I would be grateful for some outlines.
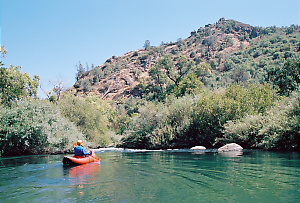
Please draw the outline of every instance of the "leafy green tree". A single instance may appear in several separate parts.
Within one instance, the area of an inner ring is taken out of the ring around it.
[[[269,69],[268,72],[268,78],[278,89],[279,94],[284,95],[289,95],[292,91],[297,90],[299,89],[300,81],[300,59],[292,59],[288,58],[282,67],[278,66],[274,68]]]
[[[167,94],[170,94],[174,88],[178,87],[179,84],[182,79],[188,75],[193,69],[194,65],[194,61],[188,61],[186,57],[182,56],[177,57],[175,61],[173,61],[171,57],[167,55],[163,57],[149,70],[149,75],[153,78],[156,85],[152,85],[148,86],[151,87],[151,91],[155,93],[156,94],[155,98],[160,98],[163,100]]]
[[[193,70],[194,74],[203,82],[205,77],[206,77],[211,74],[211,66],[209,64],[202,62],[201,63],[194,67]]]
[[[16,67],[12,66],[9,68],[0,67],[0,96],[1,104],[8,106],[11,106],[13,102],[19,101],[20,100],[24,100],[30,97],[36,97],[37,95],[37,91],[39,83],[39,76],[34,76],[32,80],[29,75],[27,73],[23,73],[20,71],[22,67]]]
[[[293,25],[292,25],[285,30],[285,31],[287,35],[290,34],[292,34],[296,29],[297,31],[297,26]]]
[[[192,61],[188,61],[186,57],[182,56],[177,57],[175,63],[171,60],[170,55],[169,57],[168,55],[161,59],[160,59],[158,63],[157,64],[157,69],[161,70],[162,72],[166,74],[166,75],[169,80],[169,82],[173,82],[173,83],[176,87],[185,75],[186,76],[192,69],[194,65],[194,62]]]
[[[78,127],[88,140],[97,144],[97,146],[105,146],[111,144],[115,141],[113,136],[114,136],[110,129],[110,122],[115,114],[114,111],[110,105],[99,98],[95,96],[79,97],[74,96],[70,94],[65,94],[58,103],[61,110],[61,113]]]
[[[233,60],[226,60],[224,64],[224,70],[227,71],[228,71],[234,68],[235,66],[233,62],[231,61]]]
[[[33,100],[31,101],[18,102],[18,105],[11,107],[11,108],[0,106],[0,153],[4,156],[13,155],[36,154],[46,152],[68,151],[72,150],[72,142],[78,139],[84,139],[83,135],[80,133],[74,125],[62,117],[58,109],[52,104],[46,101]]]
[[[180,56],[176,58],[176,60],[177,64],[175,64],[172,66],[165,66],[164,69],[166,70],[166,74],[169,79],[174,82],[175,85],[178,86],[180,81],[184,78],[183,77],[187,75],[192,69],[194,65],[194,61],[188,61],[186,57],[180,55]]]
[[[139,107],[137,114],[126,127],[123,131],[123,138],[121,144],[122,147],[145,148],[158,148],[179,147],[190,147],[196,144],[203,145],[207,147],[213,147],[216,139],[222,137],[224,130],[224,125],[230,121],[238,120],[248,115],[262,115],[271,108],[275,99],[271,87],[267,85],[252,85],[248,87],[236,84],[230,86],[223,92],[216,93],[212,92],[204,91],[194,96],[188,95],[177,98],[170,96],[167,97],[164,103],[149,102]],[[196,79],[196,76],[191,75],[192,78]],[[181,82],[185,81],[188,77],[182,80]],[[188,81],[186,84],[192,85]]]
[[[149,70],[149,74],[154,80],[157,85],[162,89],[163,89],[163,87],[167,82],[167,78],[165,74],[163,69],[160,67],[165,66],[171,66],[173,65],[169,58],[167,58],[163,60],[158,63],[161,63],[154,66]]]
[[[191,73],[186,77],[185,77],[179,82],[178,86],[175,87],[173,91],[176,96],[179,97],[183,96],[186,94],[196,94],[200,92],[202,90],[203,84],[197,77],[197,76]]]

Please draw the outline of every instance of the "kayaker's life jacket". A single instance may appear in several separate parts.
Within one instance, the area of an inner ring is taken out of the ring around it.
[[[89,153],[85,151],[84,147],[79,145],[78,145],[74,148],[75,156],[80,156],[89,155]]]

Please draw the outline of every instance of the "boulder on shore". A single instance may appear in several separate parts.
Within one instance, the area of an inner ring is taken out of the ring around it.
[[[240,151],[244,149],[239,145],[235,143],[229,143],[231,144],[227,144],[224,146],[219,148],[218,151],[221,152],[236,151]]]
[[[205,150],[207,148],[203,146],[196,146],[189,149],[194,150]]]

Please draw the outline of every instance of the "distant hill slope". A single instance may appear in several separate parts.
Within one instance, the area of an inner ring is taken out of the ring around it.
[[[190,61],[194,61],[196,65],[200,63],[206,63],[209,70],[201,79],[205,86],[212,88],[217,88],[235,82],[262,83],[267,80],[266,72],[270,67],[283,65],[285,59],[291,57],[299,56],[299,26],[293,25],[285,28],[269,27],[266,28],[256,27],[233,20],[228,20],[221,18],[218,22],[201,27],[196,31],[192,31],[190,37],[183,39],[178,39],[177,42],[161,44],[159,47],[148,47],[127,53],[119,57],[113,56],[107,60],[103,65],[95,67],[91,70],[87,71],[81,68],[78,72],[77,81],[70,90],[76,95],[93,93],[106,100],[114,100],[125,99],[131,96],[137,96],[142,97],[143,92],[140,84],[142,81],[146,83],[151,83],[151,78],[148,72],[156,63],[161,57],[168,55],[174,60],[179,56],[184,56]]]

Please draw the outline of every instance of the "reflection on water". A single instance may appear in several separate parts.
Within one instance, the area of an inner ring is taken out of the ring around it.
[[[65,168],[63,169],[68,171],[69,178],[75,183],[75,185],[87,184],[91,184],[95,183],[95,181],[96,175],[100,173],[100,164],[98,163],[91,163],[87,164],[70,167],[63,167]]]
[[[85,194],[84,189],[84,185],[88,184],[92,186],[97,186],[97,178],[100,172],[100,163],[91,163],[82,165],[74,166],[64,166],[65,175],[67,171],[67,174],[70,179],[70,185],[69,187],[78,189],[78,196],[84,196]]]
[[[226,152],[219,152],[220,155],[226,157],[238,157],[243,155],[243,151],[228,151]]]
[[[0,199],[6,202],[298,202],[300,198],[300,159],[298,153],[288,153],[253,151],[240,151],[219,153],[215,151],[200,151],[180,150],[158,151],[128,151],[102,152],[96,155],[102,159],[101,164],[92,163],[73,167],[63,167],[62,162],[63,155],[43,156],[35,156],[4,158],[0,158],[0,172],[2,176],[0,184]]]

